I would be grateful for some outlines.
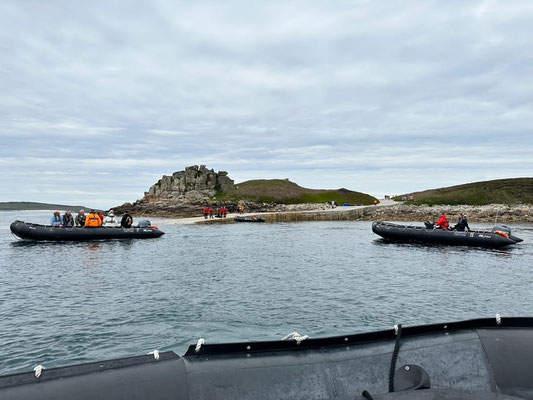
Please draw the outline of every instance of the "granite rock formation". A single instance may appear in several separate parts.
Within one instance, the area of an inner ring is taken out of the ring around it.
[[[212,169],[208,170],[204,164],[199,167],[195,166],[186,167],[184,171],[179,171],[175,172],[170,176],[164,176],[155,184],[151,186],[148,192],[145,192],[145,198],[148,197],[172,200],[176,202],[197,202],[206,201],[216,195],[217,191],[228,191],[232,189],[234,185],[234,181],[229,178],[226,171],[220,171],[217,173]]]
[[[230,179],[226,171],[216,172],[212,169],[207,169],[205,165],[187,167],[182,171],[178,171],[169,176],[164,176],[145,193],[143,198],[132,203],[127,203],[114,208],[117,214],[128,212],[135,215],[172,216],[189,216],[199,214],[201,205],[214,204],[211,199],[220,191],[231,191],[234,185],[234,181]]]

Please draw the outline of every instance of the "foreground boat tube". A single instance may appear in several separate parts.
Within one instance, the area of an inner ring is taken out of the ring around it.
[[[411,242],[430,243],[450,245],[458,245],[488,247],[503,247],[515,244],[522,241],[522,239],[510,235],[510,228],[508,235],[506,232],[496,229],[492,231],[461,231],[438,229],[427,228],[420,226],[404,225],[377,221],[372,224],[373,232],[382,237],[389,240],[403,242]]]
[[[97,240],[120,239],[139,239],[158,238],[165,233],[154,227],[134,227],[130,228],[114,227],[98,227],[94,228],[76,227],[55,227],[29,223],[21,221],[14,221],[10,226],[11,232],[22,239],[46,241],[82,241]]]
[[[376,332],[316,339],[218,344],[204,344],[200,346],[191,346],[182,358],[171,352],[167,352],[58,368],[50,368],[0,377],[0,399],[176,399],[252,399],[256,400],[285,399],[477,399],[533,399],[533,373],[531,367],[533,356],[533,318],[499,318],[494,318],[391,329]]]

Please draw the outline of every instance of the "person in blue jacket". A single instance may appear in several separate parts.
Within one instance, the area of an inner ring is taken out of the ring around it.
[[[55,211],[51,219],[51,221],[50,225],[55,226],[53,227],[58,227],[62,226],[62,221],[61,216],[59,211]]]

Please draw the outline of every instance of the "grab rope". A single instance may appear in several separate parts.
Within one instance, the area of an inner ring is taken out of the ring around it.
[[[43,370],[46,368],[40,364],[33,368],[35,376],[36,379],[40,378],[41,375]]]
[[[309,336],[307,335],[301,335],[297,332],[293,332],[281,339],[283,340],[287,340],[294,339],[297,343],[298,345],[303,341],[309,338]]]
[[[402,325],[400,324],[394,326],[396,338],[394,349],[392,356],[390,368],[389,373],[389,392],[394,392],[394,379],[396,363],[397,358],[400,346],[401,335],[402,331]]]
[[[148,353],[149,355],[153,355],[155,360],[159,360],[159,351],[156,349],[152,350],[154,351]]]
[[[500,314],[496,314],[496,321],[497,325],[501,325],[501,318]]]
[[[197,344],[195,348],[195,352],[198,353],[200,350],[202,345],[205,344],[205,340],[202,338],[200,338],[197,342]]]
[[[367,391],[365,389],[362,393],[362,395],[365,399],[370,400],[374,400],[373,396]]]

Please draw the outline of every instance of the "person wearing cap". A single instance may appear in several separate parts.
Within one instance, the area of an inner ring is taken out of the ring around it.
[[[86,218],[85,213],[83,209],[81,209],[75,219],[76,225],[78,227],[83,227],[85,224]]]
[[[63,216],[62,220],[63,222],[63,226],[68,227],[73,227],[74,225],[74,220],[72,215],[70,211],[68,209]]]
[[[59,211],[55,211],[52,216],[50,225],[54,226],[55,227],[61,227],[62,225],[62,221],[61,216]]]
[[[91,211],[87,217],[85,223],[85,227],[100,227],[102,224],[102,220],[99,216],[97,212],[95,210],[91,210]]]
[[[118,225],[118,221],[115,215],[113,210],[111,209],[105,217],[103,221],[103,226],[112,227],[114,227]]]

